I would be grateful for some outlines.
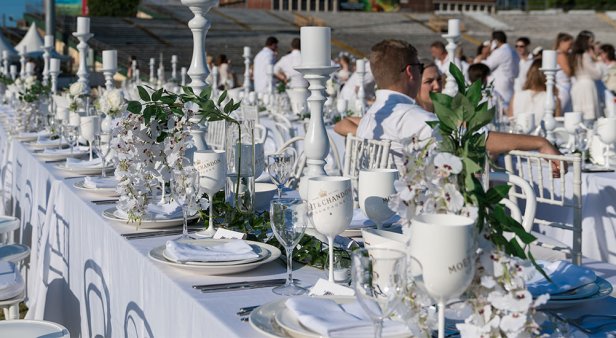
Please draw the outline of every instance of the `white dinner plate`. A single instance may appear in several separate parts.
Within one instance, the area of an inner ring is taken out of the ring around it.
[[[250,263],[265,259],[271,255],[271,252],[265,248],[254,244],[250,244],[254,251],[257,255],[257,257],[245,259],[228,261],[193,261],[179,262],[171,258],[165,248],[162,253],[164,258],[172,262],[180,264],[192,265],[201,266],[222,266],[244,264]],[[221,243],[227,242],[227,240],[214,239],[199,239],[197,240],[189,240],[183,241],[191,244],[205,247],[209,247],[222,244]]]
[[[178,218],[162,219],[148,219],[146,218],[142,219],[139,228],[149,229],[164,228],[170,227],[183,224],[183,217],[176,217]],[[103,211],[102,216],[107,219],[129,225],[130,226],[136,226],[138,223],[128,223],[128,220],[123,218],[116,215],[116,207],[112,207]],[[188,220],[192,220],[198,218],[198,214],[188,217]]]
[[[281,309],[286,307],[285,304],[286,299],[282,299],[261,306],[251,312],[249,318],[251,326],[257,331],[268,337],[275,338],[287,337],[287,335],[283,329],[276,323],[275,318],[276,313]]]
[[[279,249],[273,246],[263,243],[249,241],[245,241],[251,245],[256,245],[272,253],[266,258],[258,261],[242,264],[213,265],[198,265],[177,263],[167,260],[164,256],[165,245],[159,246],[153,249],[149,253],[149,257],[155,261],[181,269],[191,270],[197,272],[208,275],[220,275],[233,274],[248,271],[258,267],[259,266],[270,262],[280,257],[281,253]]]
[[[610,296],[613,290],[611,283],[601,277],[597,277],[594,283],[598,286],[598,291],[588,297],[579,299],[564,299],[560,300],[556,299],[553,300],[551,299],[544,305],[539,308],[544,309],[556,309],[574,306],[603,299]]]
[[[79,190],[85,191],[103,196],[110,197],[114,197],[119,196],[118,191],[117,193],[116,188],[91,188],[84,186],[85,182],[82,180],[74,183],[74,187]]]
[[[102,170],[102,166],[98,167],[66,167],[66,163],[59,163],[54,166],[54,167],[61,170],[74,174],[83,175],[90,175],[101,174]],[[108,166],[106,169],[107,172],[112,171],[110,170],[116,169],[112,166]]]
[[[39,136],[48,136],[51,134],[47,133],[40,134],[38,133],[19,133],[21,134],[14,135],[12,139],[24,142],[30,142],[35,141],[37,140]]]
[[[73,153],[70,153],[70,150],[64,153],[53,153],[39,152],[35,152],[34,155],[38,158],[44,161],[57,161],[69,158],[70,157],[74,158],[88,154],[88,151],[82,151],[75,149]]]
[[[59,140],[55,140],[56,142],[40,143],[37,141],[28,143],[24,143],[32,149],[37,150],[39,150],[49,148],[55,148],[68,146],[67,140],[63,140],[63,142],[57,142],[57,141]]]
[[[70,338],[69,330],[60,325],[49,321],[29,320],[4,320],[0,322],[0,337],[22,337],[26,338],[37,337]]]

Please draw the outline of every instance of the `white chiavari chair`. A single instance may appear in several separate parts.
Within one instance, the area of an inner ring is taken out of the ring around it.
[[[214,149],[219,150],[223,150],[225,145],[225,131],[226,125],[225,121],[213,121],[207,123],[206,142],[208,146]]]
[[[558,207],[558,217],[572,211],[572,220],[571,224],[555,220],[545,219],[555,215],[548,212],[542,212],[535,216],[533,224],[538,226],[539,230],[547,226],[572,231],[572,244],[568,245],[554,238],[539,232],[532,232],[538,239],[536,243],[538,246],[563,253],[570,257],[574,264],[581,264],[582,252],[582,213],[581,164],[581,158],[579,154],[569,155],[551,155],[521,151],[511,151],[505,158],[505,167],[507,171],[520,177],[531,185],[536,196],[537,209],[543,208]],[[509,197],[515,202],[526,197],[519,189],[511,189]],[[552,174],[552,162],[557,162],[559,166],[559,172],[560,178],[555,178]],[[566,173],[565,169],[567,165],[571,176],[565,177]]]

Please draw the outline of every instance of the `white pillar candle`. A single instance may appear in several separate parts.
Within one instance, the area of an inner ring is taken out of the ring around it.
[[[9,55],[9,54],[7,50],[3,50],[2,53],[2,58],[3,60],[8,59]]]
[[[459,36],[461,32],[460,31],[460,20],[458,19],[449,19],[448,22],[448,35],[453,36]]]
[[[244,46],[243,52],[243,56],[245,57],[249,57],[251,54],[251,48],[247,46]]]
[[[31,75],[35,74],[34,73],[34,63],[30,62],[26,63],[26,74]]]
[[[558,68],[557,67],[557,55],[556,51],[552,50],[544,50],[542,53],[542,68],[550,70]]]
[[[172,63],[176,63],[178,62],[178,58],[177,55],[172,55],[171,60]]]
[[[106,70],[116,70],[117,68],[117,50],[105,50],[102,52],[103,62],[103,69]]]
[[[50,61],[50,72],[54,72],[59,73],[60,71],[60,59],[55,58],[51,58]]]
[[[331,66],[331,29],[328,27],[319,27],[307,26],[305,27],[301,27],[300,33],[301,45],[302,67],[327,67]]]
[[[364,73],[366,71],[365,64],[365,59],[357,59],[356,62],[356,72]]]
[[[53,48],[54,46],[54,36],[50,35],[45,35],[44,40],[44,46],[49,48]]]
[[[90,18],[88,17],[77,17],[77,33],[80,34],[85,34],[90,33]]]

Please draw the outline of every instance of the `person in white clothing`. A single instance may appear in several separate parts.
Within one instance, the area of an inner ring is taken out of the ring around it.
[[[273,65],[275,64],[277,49],[278,51],[278,40],[274,37],[268,37],[266,40],[265,47],[255,56],[253,66],[254,88],[254,92],[267,92],[267,86],[268,80],[267,69],[268,65]]]
[[[355,102],[357,98],[357,94],[359,89],[360,83],[360,77],[355,71],[348,79],[342,88],[339,94],[339,99],[343,99],[347,101],[347,107],[352,110],[354,110],[356,106]],[[366,63],[365,69],[366,73],[364,75],[364,82],[363,80],[365,99],[370,102],[374,97],[375,93],[375,80],[371,71],[370,63]]]
[[[594,60],[595,59],[594,44],[594,34],[589,31],[581,31],[578,35],[573,45],[573,57],[574,55],[573,70],[575,81],[571,88],[571,96],[573,108],[576,111],[582,112],[584,120],[594,120],[600,116],[600,108],[599,97],[595,81],[602,78],[602,72]]]
[[[443,74],[448,74],[448,65],[449,61],[448,57],[448,53],[443,42],[439,41],[436,41],[431,44],[431,54],[434,60],[434,64],[437,66],[439,71]]]
[[[519,59],[519,72],[517,77],[514,83],[514,92],[518,92],[522,90],[524,85],[526,81],[526,76],[529,69],[534,59],[534,55],[529,52],[530,39],[526,37],[521,37],[516,40],[515,49],[518,54]]]
[[[495,48],[487,59],[482,62],[490,68],[491,74],[489,81],[493,81],[494,89],[503,99],[503,104],[507,107],[513,94],[514,84],[514,79],[518,76],[519,68],[519,59],[517,54],[507,43],[507,37],[505,33],[501,31],[494,31],[492,34],[492,39],[495,44]]]
[[[385,40],[373,45],[370,56],[370,64],[374,77],[379,89],[376,93],[376,100],[360,121],[356,135],[361,138],[368,139],[386,139],[392,141],[392,152],[397,164],[401,163],[398,155],[402,146],[402,139],[413,137],[422,140],[432,135],[432,130],[425,122],[435,120],[435,115],[422,109],[413,99],[417,94],[421,85],[422,64],[418,60],[417,51],[413,46],[404,41],[398,40]],[[522,150],[536,150],[549,154],[561,154],[548,141],[541,137],[490,132],[487,136],[486,148],[491,155],[495,155],[515,149]],[[552,162],[553,172],[556,176],[559,172],[558,163]]]
[[[300,87],[304,88],[308,88],[308,83],[304,78],[302,74],[295,70],[295,67],[301,66],[302,59],[301,58],[301,42],[299,38],[294,38],[291,43],[291,47],[292,49],[290,53],[280,58],[280,59],[274,66],[274,74],[278,80],[285,82],[289,88],[296,88]]]

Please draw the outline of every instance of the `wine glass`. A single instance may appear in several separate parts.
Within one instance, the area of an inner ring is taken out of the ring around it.
[[[213,237],[215,233],[213,218],[213,210],[214,206],[213,199],[214,195],[219,191],[224,188],[225,184],[227,169],[226,156],[226,152],[222,150],[207,150],[203,151],[196,151],[193,156],[193,164],[195,168],[199,173],[199,184],[201,189],[208,195],[209,201],[209,217],[208,228],[194,234],[197,236]]]
[[[351,223],[353,215],[353,201],[352,186],[350,178],[345,177],[325,176],[314,177],[309,178],[307,186],[307,193],[310,210],[308,219],[317,231],[327,237],[329,249],[329,281],[333,283],[334,281],[333,271],[334,267],[333,260],[333,246],[334,238],[339,234],[345,231]]]
[[[89,160],[92,161],[93,159],[93,143],[96,137],[100,130],[100,122],[98,116],[80,116],[80,133],[83,138],[88,142],[89,146],[90,156]]]
[[[278,198],[282,198],[282,192],[285,185],[293,174],[293,170],[295,167],[297,156],[297,152],[292,148],[288,147],[277,153],[267,156],[267,166],[268,172],[272,180],[277,186]]]
[[[371,220],[376,224],[378,229],[382,228],[383,223],[393,216],[394,212],[388,207],[388,201],[390,196],[396,193],[394,186],[394,182],[398,179],[398,170],[394,169],[370,169],[360,171],[358,181],[358,193],[359,205],[366,215]]]
[[[421,214],[412,219],[410,230],[410,255],[421,265],[420,269],[412,259],[410,263],[414,283],[438,304],[439,338],[444,337],[445,305],[448,301],[462,294],[472,281],[475,269],[475,221],[469,218],[451,214]]]
[[[402,300],[406,289],[407,280],[406,255],[403,251],[383,248],[357,249],[352,253],[352,276],[356,299],[362,308],[373,321],[375,338],[380,338],[382,334],[383,320],[391,314]]]
[[[176,240],[190,239],[187,228],[188,211],[195,208],[196,202],[199,196],[199,191],[200,183],[199,174],[194,167],[186,167],[182,169],[177,169],[172,172],[171,187],[171,192],[174,199],[182,208],[183,216],[183,231],[181,236]]]
[[[600,118],[597,122],[597,133],[602,142],[607,146],[604,149],[604,160],[605,168],[608,169],[610,168],[610,151],[614,143],[616,143],[616,118]]]
[[[305,232],[307,224],[306,218],[310,212],[307,203],[300,199],[290,198],[272,200],[270,206],[270,219],[273,232],[276,238],[285,248],[287,260],[287,280],[285,285],[275,287],[272,291],[277,294],[287,296],[300,295],[306,293],[306,289],[294,284],[292,276],[292,253],[294,248],[299,242]]]
[[[110,138],[110,134],[101,133],[97,135],[97,136],[93,143],[94,151],[101,160],[102,169],[101,170],[101,177],[107,177],[106,171],[107,167],[107,159],[111,151],[111,146],[109,142]]]
[[[591,141],[593,135],[592,130],[588,130],[584,128],[580,128],[579,134],[580,133],[579,137],[577,139],[577,146],[578,148],[581,152],[582,161],[581,162],[582,169],[585,169],[586,165],[586,158],[590,145],[590,139]]]

